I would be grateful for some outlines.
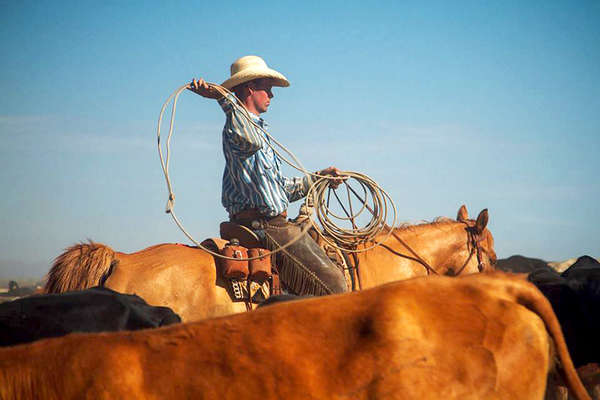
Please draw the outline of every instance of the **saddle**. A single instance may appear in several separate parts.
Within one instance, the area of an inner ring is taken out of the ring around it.
[[[245,302],[248,309],[252,309],[252,304],[260,304],[273,295],[277,295],[281,293],[275,257],[268,256],[260,257],[264,254],[269,254],[268,250],[262,247],[260,240],[256,234],[244,226],[229,222],[222,222],[220,228],[220,238],[210,238],[205,240],[202,245],[229,258],[215,257],[218,277],[223,283],[233,301],[238,302]],[[252,260],[243,260],[248,258],[256,258]],[[243,259],[238,261],[232,259]]]
[[[253,231],[246,227],[232,222],[221,222],[220,227],[220,238],[209,238],[201,244],[229,258],[237,258],[242,259],[260,257],[256,259],[240,261],[215,257],[218,276],[224,283],[227,290],[233,301],[244,301],[248,309],[252,309],[252,304],[259,304],[271,296],[281,294],[281,289],[275,255],[263,257],[259,256],[270,252],[262,246],[261,240]],[[308,231],[311,236],[323,249],[329,258],[343,270],[349,289],[356,290],[356,267],[352,267],[348,255],[335,248],[328,245],[326,241],[320,240],[319,234],[313,228]]]

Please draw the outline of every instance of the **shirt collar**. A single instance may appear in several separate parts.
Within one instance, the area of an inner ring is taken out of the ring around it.
[[[249,111],[248,112],[249,114],[255,123],[264,128],[268,127],[269,126],[265,120],[257,115]]]

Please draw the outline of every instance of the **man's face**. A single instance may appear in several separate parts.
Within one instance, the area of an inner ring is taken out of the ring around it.
[[[274,97],[272,91],[273,84],[267,79],[260,79],[250,83],[248,86],[251,91],[250,95],[247,100],[251,102],[258,113],[262,113],[266,112],[270,104],[270,99]]]

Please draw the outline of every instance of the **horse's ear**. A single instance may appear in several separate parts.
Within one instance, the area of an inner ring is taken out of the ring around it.
[[[488,209],[483,209],[479,214],[477,218],[475,226],[476,230],[478,233],[482,233],[486,227],[489,219]]]
[[[468,220],[468,214],[467,209],[465,205],[463,205],[459,208],[457,216],[457,221],[462,222],[466,222],[464,221]]]

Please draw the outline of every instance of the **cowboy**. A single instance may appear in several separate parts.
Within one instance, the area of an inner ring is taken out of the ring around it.
[[[270,139],[266,134],[269,125],[259,116],[266,112],[273,97],[272,87],[289,87],[289,81],[280,73],[268,67],[262,58],[255,56],[246,56],[238,59],[231,66],[231,76],[221,86],[236,94],[223,95],[221,91],[201,79],[194,79],[188,89],[207,98],[216,99],[226,114],[226,120],[222,135],[224,156],[226,161],[222,187],[222,203],[229,214],[230,221],[245,226],[255,232],[267,248],[274,250],[297,238],[303,229],[287,219],[288,203],[305,197],[309,188],[307,177],[284,177],[281,171],[281,159],[270,146]],[[323,295],[348,291],[343,273],[310,236],[305,234],[276,255],[280,278],[286,288],[296,294]],[[328,167],[317,174],[333,176],[329,185],[335,188],[346,178],[336,167]]]

